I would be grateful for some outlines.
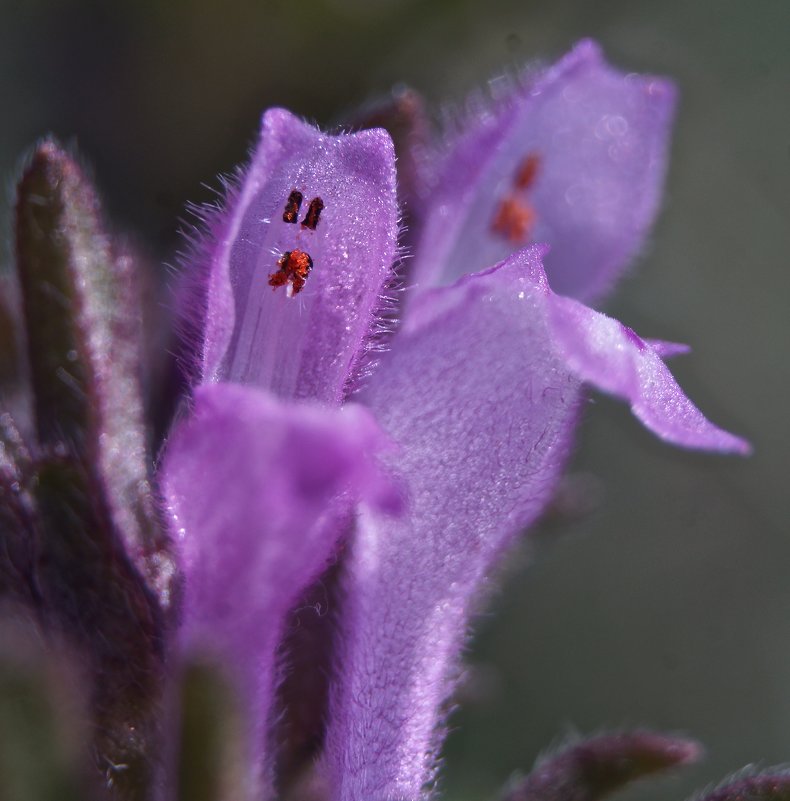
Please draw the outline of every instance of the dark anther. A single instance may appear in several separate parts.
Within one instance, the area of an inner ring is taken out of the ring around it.
[[[302,193],[295,189],[291,191],[283,212],[283,222],[296,224],[299,211],[303,198]]]
[[[310,202],[308,210],[302,223],[302,227],[315,230],[318,224],[321,212],[324,207],[324,203],[320,197],[315,197]]]

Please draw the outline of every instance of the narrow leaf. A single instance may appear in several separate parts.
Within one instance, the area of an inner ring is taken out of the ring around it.
[[[50,139],[37,146],[19,184],[16,211],[16,253],[33,396],[33,414],[40,444],[45,451],[75,455],[85,466],[92,495],[107,505],[115,533],[123,542],[125,550],[162,599],[167,601],[171,569],[163,537],[157,524],[148,480],[142,403],[139,382],[141,316],[132,260],[127,253],[118,253],[103,227],[98,197],[77,162]]]
[[[687,739],[644,731],[600,735],[571,744],[557,753],[539,761],[528,776],[513,783],[503,796],[504,801],[596,801],[636,780],[696,761],[701,756],[701,747],[696,743]]]
[[[790,770],[786,767],[776,767],[757,773],[749,775],[743,773],[727,781],[709,792],[705,793],[698,797],[698,801],[790,801]]]
[[[159,525],[149,485],[139,375],[141,325],[132,258],[115,247],[103,228],[98,197],[76,161],[52,141],[44,141],[34,152],[19,184],[16,211],[16,253],[28,354],[36,444],[29,492],[38,527],[33,570],[41,621],[49,634],[64,635],[80,653],[92,683],[89,701],[94,725],[94,750],[97,763],[116,799],[147,798],[156,773],[159,747],[156,720],[160,706],[164,667],[165,611],[169,603],[169,581],[173,571],[165,537]],[[17,526],[16,537],[25,537],[24,527]]]
[[[12,295],[13,286],[8,275],[0,275],[0,393],[4,396],[17,391],[19,380],[18,347],[16,323],[9,300]]]
[[[38,462],[35,500],[43,530],[48,533],[37,571],[47,623],[57,631],[62,631],[79,651],[93,681],[90,701],[95,737],[94,747],[98,766],[117,799],[144,799],[155,775],[158,758],[157,724],[164,671],[163,637],[165,628],[161,609],[127,557],[117,539],[95,535],[110,528],[109,511],[91,492],[91,479],[78,460],[54,457]]]
[[[0,413],[0,543],[0,596],[9,596],[35,609],[40,606],[40,598],[34,572],[39,537],[38,524],[29,489],[31,472],[30,455],[10,413]]]

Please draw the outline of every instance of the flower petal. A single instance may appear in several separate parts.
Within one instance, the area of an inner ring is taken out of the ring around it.
[[[551,293],[541,264],[542,248],[525,249],[494,269],[463,279],[453,286],[426,293],[417,301],[389,355],[371,379],[364,398],[387,433],[401,446],[386,459],[405,490],[408,512],[399,520],[386,520],[369,510],[361,515],[348,559],[337,678],[332,697],[325,763],[336,801],[419,797],[432,777],[439,737],[440,708],[450,692],[469,618],[498,554],[540,514],[552,494],[569,448],[582,392],[576,353],[570,353],[565,341],[585,340],[587,327],[577,331],[566,310],[566,300]],[[649,373],[636,371],[640,396],[651,408],[667,387],[651,383],[658,368]],[[733,444],[711,426],[706,433],[695,427],[696,444],[723,449]],[[689,416],[678,389],[675,398],[684,422]],[[663,410],[669,428],[678,423],[669,407]],[[612,359],[618,359],[623,342],[614,339]],[[621,388],[630,399],[634,387],[628,383]],[[585,309],[596,321],[609,319]]]
[[[554,295],[548,305],[548,320],[556,346],[563,355],[568,366],[582,379],[602,390],[628,400],[635,416],[648,428],[663,439],[680,446],[746,454],[750,452],[749,443],[711,424],[682,391],[663,362],[660,353],[623,324],[572,299]]]
[[[686,355],[691,352],[691,347],[687,344],[658,339],[644,338],[644,342],[652,348],[662,359],[666,360],[677,356]]]
[[[534,520],[550,496],[563,463],[576,414],[580,385],[552,350],[541,311],[542,297],[532,291],[531,273],[540,269],[540,252],[536,249],[511,269],[475,276],[423,297],[370,382],[365,400],[400,447],[391,462],[407,491],[408,511],[401,521],[384,520],[371,512],[361,515],[347,564],[346,605],[340,620],[339,673],[331,702],[326,762],[336,801],[422,797],[423,786],[431,780],[438,737],[439,708],[449,693],[470,610],[493,559],[517,532]]]
[[[339,403],[356,361],[360,358],[395,257],[398,228],[394,153],[390,135],[379,129],[338,136],[325,135],[280,108],[263,114],[261,140],[225,217],[214,223],[209,257],[209,268],[201,374],[203,381],[228,381],[265,387],[280,397],[310,398]],[[298,268],[304,277],[310,263],[312,267],[301,290],[293,278]],[[275,273],[282,279],[278,287],[269,283]]]
[[[414,264],[414,279],[422,288],[450,283],[463,274],[494,264],[529,241],[550,243],[552,250],[546,258],[546,269],[554,290],[587,301],[601,297],[640,248],[657,212],[664,177],[669,134],[674,104],[674,89],[668,81],[647,76],[626,75],[606,65],[596,44],[584,40],[559,62],[512,95],[501,107],[479,118],[449,153],[435,192]]]
[[[184,579],[182,639],[185,647],[208,649],[220,657],[239,687],[250,714],[256,749],[263,747],[275,678],[275,652],[280,641],[285,615],[309,582],[323,570],[343,528],[336,522],[347,512],[348,504],[362,496],[375,506],[388,506],[392,492],[372,459],[385,441],[366,410],[352,404],[340,410],[327,410],[316,406],[284,404],[259,389],[218,383],[196,388],[194,416],[178,427],[169,442],[161,477]]]

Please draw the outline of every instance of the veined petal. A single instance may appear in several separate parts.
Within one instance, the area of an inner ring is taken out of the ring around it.
[[[395,258],[398,226],[394,153],[390,136],[380,128],[337,137],[324,134],[281,109],[272,109],[263,114],[261,139],[226,216],[212,228],[215,239],[208,255],[209,267],[201,377],[203,381],[227,381],[264,387],[281,397],[312,398],[335,404],[341,400],[353,366],[362,353]]]
[[[304,589],[324,568],[342,529],[337,523],[352,501],[364,498],[378,507],[387,506],[393,495],[373,459],[386,441],[365,409],[351,404],[339,410],[282,402],[258,389],[227,384],[197,387],[193,417],[178,427],[169,442],[162,471],[162,484],[180,560],[184,583],[182,638],[184,647],[208,650],[220,658],[239,688],[249,714],[257,770],[267,767],[262,759],[275,679],[275,656],[286,614]],[[251,777],[253,784],[261,780],[261,774]]]
[[[364,398],[387,433],[401,446],[386,459],[405,490],[408,512],[399,520],[386,520],[369,509],[361,515],[348,557],[337,676],[332,698],[325,763],[336,801],[368,801],[392,798],[420,799],[432,776],[439,739],[440,710],[451,689],[470,613],[486,584],[490,567],[514,536],[535,520],[551,496],[567,454],[581,396],[581,378],[601,384],[606,358],[618,360],[630,341],[613,340],[614,355],[598,350],[594,369],[585,349],[581,355],[565,343],[587,342],[592,320],[609,320],[587,309],[578,328],[565,300],[551,293],[541,264],[542,250],[536,246],[519,252],[502,265],[422,296],[368,387]],[[652,380],[657,368],[648,373],[634,369],[634,380],[606,386],[630,399],[636,393],[663,421],[657,427],[682,427],[691,419],[682,393],[676,389],[677,406],[660,406],[668,385]],[[694,445],[728,449],[733,443],[708,423],[708,430],[693,419]],[[691,444],[685,433],[676,438]]]
[[[553,248],[544,261],[554,290],[587,301],[597,299],[608,289],[640,248],[657,212],[664,176],[674,101],[674,86],[664,79],[622,73],[605,64],[597,44],[584,40],[558,63],[541,74],[488,115],[481,117],[451,149],[437,183],[415,260],[413,278],[421,288],[450,283],[465,273],[483,269],[530,242],[546,242]]]

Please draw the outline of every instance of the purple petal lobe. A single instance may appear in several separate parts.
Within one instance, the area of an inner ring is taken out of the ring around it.
[[[674,88],[667,81],[647,76],[626,75],[606,65],[596,44],[586,41],[577,45],[565,58],[521,88],[492,113],[478,117],[450,151],[438,181],[414,265],[414,277],[421,287],[449,283],[463,274],[485,268],[531,241],[549,243],[552,249],[546,260],[546,269],[554,290],[587,301],[601,297],[637,252],[657,212],[666,165],[666,153],[674,103]]]
[[[275,652],[281,636],[284,617],[302,590],[325,566],[341,530],[336,521],[352,501],[364,498],[380,508],[382,498],[387,502],[386,483],[372,458],[385,441],[366,410],[351,404],[338,411],[291,403],[287,405],[258,389],[227,384],[201,386],[196,390],[194,414],[186,423],[179,426],[169,442],[163,468],[163,486],[184,576],[183,636],[186,647],[208,649],[220,657],[239,686],[252,720],[257,747],[262,748],[274,685]]]
[[[202,381],[228,381],[265,387],[280,397],[310,398],[339,403],[356,360],[360,357],[395,256],[398,229],[394,154],[391,139],[383,130],[370,130],[351,135],[329,136],[304,123],[280,108],[264,113],[260,143],[224,220],[212,232],[217,241],[210,252]]]
[[[385,459],[404,488],[407,511],[401,519],[384,519],[370,511],[361,514],[348,559],[337,678],[333,693],[325,765],[337,801],[397,798],[418,799],[432,777],[439,740],[440,709],[450,691],[469,616],[498,554],[544,509],[557,483],[576,420],[583,378],[603,382],[597,372],[616,371],[624,351],[635,366],[631,382],[610,388],[652,411],[653,428],[688,445],[732,450],[740,441],[706,423],[672,382],[672,404],[664,401],[671,381],[657,354],[619,324],[551,292],[541,262],[544,249],[534,246],[516,254],[500,266],[420,296],[387,357],[372,378],[364,399],[398,447]],[[596,351],[586,334],[590,319],[603,331],[611,321],[622,334],[601,341]],[[640,374],[638,366],[647,360],[651,370]],[[567,309],[584,309],[579,321]],[[567,344],[583,350],[578,357]]]
[[[688,344],[656,339],[644,338],[644,342],[652,348],[662,359],[666,360],[675,356],[686,355],[691,352],[691,348]]]
[[[664,364],[658,352],[635,334],[630,328],[603,314],[592,310],[577,301],[554,295],[549,306],[549,321],[556,346],[565,357],[568,367],[582,379],[602,390],[628,400],[635,416],[648,428],[664,440],[680,446],[746,454],[751,450],[747,442],[711,424],[686,396]]]
[[[438,740],[439,707],[449,694],[472,603],[484,584],[490,563],[515,534],[535,519],[551,494],[565,456],[576,413],[580,384],[552,349],[545,320],[539,250],[533,249],[510,268],[472,277],[450,288],[430,292],[418,303],[390,353],[373,376],[365,399],[399,447],[388,460],[405,487],[409,511],[397,522],[366,512],[359,522],[347,565],[346,605],[341,616],[341,643],[330,717],[326,763],[336,801],[400,798],[418,799],[432,776]]]

